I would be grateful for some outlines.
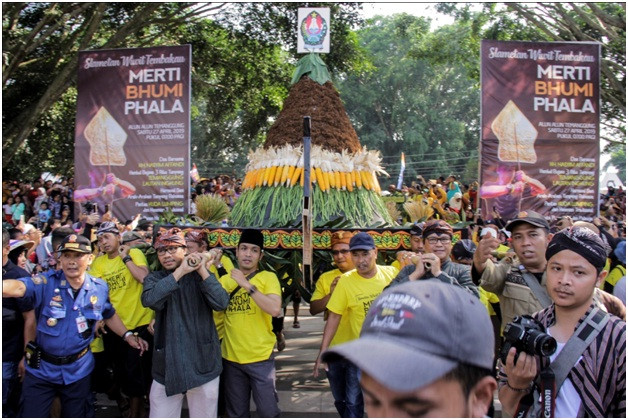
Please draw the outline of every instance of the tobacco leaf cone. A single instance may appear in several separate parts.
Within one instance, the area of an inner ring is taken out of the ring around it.
[[[196,216],[205,221],[206,222],[216,223],[228,218],[230,213],[229,208],[223,199],[219,195],[211,194],[202,194],[196,197]]]
[[[314,225],[322,227],[332,220],[345,219],[348,227],[380,227],[395,225],[380,197],[380,188],[376,177],[377,173],[386,173],[380,165],[381,159],[377,151],[369,151],[361,146],[356,132],[350,121],[337,91],[331,82],[324,62],[316,55],[309,55],[301,59],[293,77],[293,85],[280,113],[268,132],[263,146],[249,153],[249,162],[243,185],[243,192],[235,204],[231,214],[231,225],[243,227],[297,227],[301,225],[303,198],[303,117],[311,116],[311,129],[312,149],[311,153],[312,207]]]

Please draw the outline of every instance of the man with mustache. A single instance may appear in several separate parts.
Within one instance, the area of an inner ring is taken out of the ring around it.
[[[548,307],[532,315],[557,342],[557,350],[548,357],[535,356],[511,347],[499,375],[499,398],[505,411],[515,416],[548,417],[589,417],[606,418],[613,417],[626,418],[626,383],[625,322],[599,308],[594,302],[594,293],[604,280],[607,273],[604,269],[607,255],[606,246],[597,234],[587,228],[571,227],[555,234],[548,246],[545,256],[547,263],[547,289],[553,303]]]
[[[17,280],[3,280],[3,297],[17,297],[26,302],[25,309],[34,308],[37,316],[36,339],[27,344],[26,359],[27,364],[21,404],[21,417],[49,417],[53,399],[58,395],[61,401],[61,417],[93,417],[93,406],[90,385],[90,375],[94,368],[94,358],[89,346],[94,337],[97,323],[101,320],[130,346],[140,350],[141,355],[149,345],[126,328],[108,299],[108,287],[105,281],[91,276],[86,272],[93,259],[91,244],[87,238],[72,233],[62,241],[58,250],[60,254],[57,271],[51,270],[43,274]]]
[[[343,231],[333,232],[331,239],[331,251],[333,260],[337,268],[333,270],[323,273],[316,282],[316,287],[310,301],[310,312],[312,316],[324,311],[333,291],[335,288],[341,275],[355,268],[352,260],[350,256],[349,243],[354,234]],[[327,312],[324,317],[327,319]]]
[[[490,259],[491,254],[499,245],[499,240],[490,235],[485,235],[480,241],[474,256],[474,261],[472,269],[472,280],[484,289],[499,296],[502,315],[502,329],[517,316],[534,313],[550,305],[551,301],[546,291],[546,264],[545,251],[552,237],[549,224],[542,215],[532,211],[524,211],[506,225],[506,229],[512,233],[511,237],[512,245],[516,254],[517,259],[505,258],[496,264]],[[625,308],[620,301],[611,295],[600,290],[596,294],[596,299],[601,301],[607,308],[621,318],[625,318]]]
[[[208,259],[206,255],[197,253],[186,254],[186,244],[182,231],[175,227],[160,235],[154,246],[163,269],[152,273],[145,277],[141,300],[143,305],[155,311],[153,366],[152,371],[153,381],[150,392],[150,417],[180,417],[184,395],[186,397],[191,417],[216,417],[220,374],[222,369],[220,345],[213,317],[213,311],[220,311],[227,308],[229,297],[215,276],[208,271]]]
[[[328,348],[358,338],[363,321],[370,306],[373,301],[398,272],[396,268],[389,266],[380,266],[376,264],[377,252],[373,238],[365,232],[360,232],[351,238],[349,245],[351,256],[355,269],[343,274],[340,278],[327,304],[329,315],[326,323],[319,353],[314,366],[314,377],[318,376],[321,360],[321,354]],[[364,417],[364,402],[359,383],[359,369],[345,361],[338,361],[332,363],[327,370],[327,374],[330,378],[330,384],[343,384],[343,386],[332,387],[336,407],[341,417]],[[343,377],[335,377],[336,374]]]
[[[434,278],[443,282],[462,287],[479,298],[478,290],[471,280],[470,271],[468,266],[451,261],[453,230],[451,226],[443,220],[434,219],[426,223],[422,232],[424,248],[423,254],[407,255],[408,263],[399,273],[395,279],[390,283],[389,287],[409,281]],[[416,264],[411,262],[412,257],[416,260]]]

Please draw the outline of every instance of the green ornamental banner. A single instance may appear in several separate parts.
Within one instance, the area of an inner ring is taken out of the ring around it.
[[[331,236],[336,231],[346,231],[355,233],[366,232],[373,237],[377,250],[398,250],[411,249],[410,240],[410,234],[408,229],[313,229],[312,239],[313,249],[331,249]],[[261,229],[264,236],[264,248],[282,250],[301,250],[303,246],[302,231],[298,229],[283,228],[279,229]],[[206,233],[210,248],[218,247],[227,248],[236,248],[241,234],[241,228],[210,228],[194,226],[177,226],[185,232],[192,230],[199,230]],[[157,236],[175,225],[158,225],[156,229]],[[453,243],[461,239],[461,231],[454,231]]]

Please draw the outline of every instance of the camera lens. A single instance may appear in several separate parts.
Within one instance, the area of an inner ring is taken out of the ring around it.
[[[547,334],[541,333],[537,338],[535,345],[535,349],[537,354],[544,356],[549,356],[553,354],[557,348],[557,343],[555,339]]]

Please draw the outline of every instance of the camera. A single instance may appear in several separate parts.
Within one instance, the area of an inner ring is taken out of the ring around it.
[[[500,355],[501,361],[505,364],[508,353],[511,347],[515,347],[517,350],[515,357],[515,364],[521,351],[531,355],[550,356],[556,351],[557,343],[555,339],[547,334],[544,326],[530,316],[525,315],[515,317],[512,322],[507,324],[503,331],[504,341]]]
[[[91,213],[94,211],[95,207],[94,203],[88,201],[86,202],[85,202],[83,206],[84,208],[86,213]]]

